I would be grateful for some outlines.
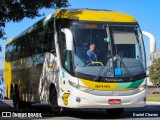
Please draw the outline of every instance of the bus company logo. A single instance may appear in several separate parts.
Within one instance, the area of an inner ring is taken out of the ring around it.
[[[11,117],[11,112],[2,112],[2,117]]]
[[[124,80],[121,79],[114,79],[110,78],[112,79],[106,78],[105,81],[111,82],[109,81],[120,82]]]

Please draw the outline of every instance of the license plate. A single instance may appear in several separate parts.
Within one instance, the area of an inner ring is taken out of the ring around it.
[[[109,99],[108,102],[110,104],[121,104],[121,99]]]

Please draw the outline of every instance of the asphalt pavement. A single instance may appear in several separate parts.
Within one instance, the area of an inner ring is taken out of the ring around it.
[[[48,105],[32,104],[32,107],[18,110],[14,108],[11,100],[0,100],[0,119],[48,119],[53,120],[51,119],[58,120],[71,120],[90,119],[96,119],[94,120],[101,119],[123,119],[144,120],[148,120],[153,119],[160,120],[160,104],[149,103],[143,108],[131,108],[125,109],[123,113],[120,116],[116,117],[112,117],[107,114],[105,110],[99,109],[86,109],[74,110],[70,110],[66,112],[63,112],[60,116],[56,116],[56,118],[52,113],[49,106]]]

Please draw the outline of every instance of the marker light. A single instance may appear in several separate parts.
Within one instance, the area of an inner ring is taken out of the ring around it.
[[[81,91],[88,92],[94,90],[89,88],[88,87],[77,84],[70,81],[69,80],[69,84],[75,88],[79,89]]]
[[[138,91],[140,92],[146,89],[146,85],[147,84],[143,85],[137,88]]]

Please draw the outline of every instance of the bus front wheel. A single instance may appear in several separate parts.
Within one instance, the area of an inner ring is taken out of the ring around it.
[[[117,108],[113,109],[106,109],[107,113],[111,116],[118,116],[122,113],[124,109],[122,108]]]
[[[50,90],[50,100],[51,110],[55,116],[56,116],[60,115],[62,110],[61,111],[61,107],[58,106],[57,96],[57,92],[55,88],[52,88],[51,92]]]

